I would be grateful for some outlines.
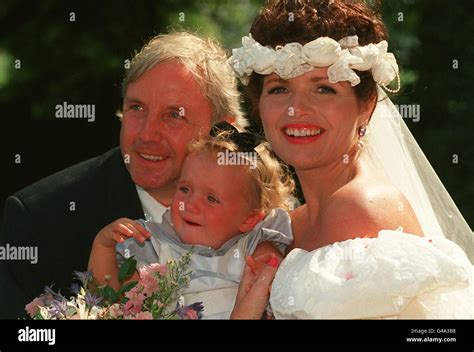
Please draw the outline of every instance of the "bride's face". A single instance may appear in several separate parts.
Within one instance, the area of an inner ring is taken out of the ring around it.
[[[278,156],[297,169],[306,169],[328,165],[338,161],[342,162],[348,158],[344,157],[357,142],[357,129],[364,120],[361,111],[361,105],[353,89],[348,82],[329,83],[327,72],[327,68],[315,68],[314,70],[288,80],[283,80],[275,73],[265,76],[259,104],[259,110],[266,137]]]

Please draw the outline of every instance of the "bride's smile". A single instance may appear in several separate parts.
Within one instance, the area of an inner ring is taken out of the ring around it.
[[[290,143],[297,144],[304,144],[311,143],[315,141],[321,137],[325,130],[322,128],[313,124],[295,123],[291,124],[283,125],[282,131],[287,138]]]

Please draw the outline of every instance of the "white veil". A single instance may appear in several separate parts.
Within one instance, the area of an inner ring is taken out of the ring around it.
[[[417,143],[404,121],[399,112],[383,90],[379,86],[378,91],[378,101],[368,127],[368,133],[365,138],[366,149],[370,158],[377,169],[381,170],[400,191],[405,195],[415,212],[425,234],[429,236],[443,236],[456,243],[465,251],[470,260],[474,264],[474,237],[473,233]]]

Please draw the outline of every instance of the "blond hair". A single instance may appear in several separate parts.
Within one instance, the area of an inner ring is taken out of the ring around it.
[[[293,194],[295,185],[293,180],[286,165],[279,162],[273,155],[269,148],[269,144],[265,142],[254,148],[257,155],[255,168],[249,167],[247,168],[250,178],[250,185],[249,192],[251,197],[250,202],[252,207],[267,214],[271,210],[275,208],[282,208],[288,211],[294,209],[294,199]],[[188,147],[190,153],[210,153],[215,154],[226,151],[235,152],[241,152],[236,144],[228,139],[229,131],[222,131],[216,136],[212,136],[205,139],[193,140]],[[249,154],[244,152],[243,155]]]
[[[226,50],[210,37],[205,38],[186,32],[172,32],[167,34],[161,34],[152,38],[133,58],[122,82],[122,95],[125,96],[129,84],[135,81],[148,71],[161,62],[175,60],[187,68],[195,78],[204,94],[209,100],[212,106],[212,113],[213,124],[223,120],[226,115],[235,118],[235,126],[242,130],[248,125],[248,121],[244,117],[240,107],[240,94],[237,89],[237,80],[229,63]]]

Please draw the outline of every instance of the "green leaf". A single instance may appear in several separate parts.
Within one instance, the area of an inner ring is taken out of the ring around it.
[[[106,286],[102,288],[103,297],[107,300],[112,303],[114,303],[118,301],[119,296],[112,287],[108,286]]]
[[[36,320],[44,320],[43,316],[41,314],[41,310],[38,308],[33,319]]]
[[[122,282],[129,278],[133,275],[136,270],[136,266],[137,262],[134,258],[133,256],[131,257],[126,259],[122,265],[120,267],[118,277],[119,281]]]
[[[120,302],[120,303],[125,304],[129,301],[129,298],[125,297],[123,297]]]
[[[123,294],[126,292],[130,291],[133,288],[138,284],[138,281],[133,281],[124,285],[117,291],[117,295],[121,296]]]

